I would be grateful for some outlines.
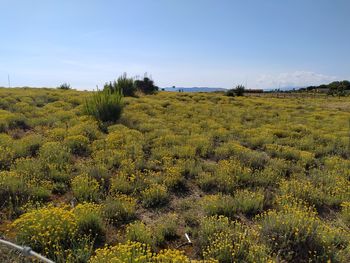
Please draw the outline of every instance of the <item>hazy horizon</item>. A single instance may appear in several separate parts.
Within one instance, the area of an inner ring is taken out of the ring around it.
[[[301,86],[316,85],[337,80],[350,79],[350,54],[348,46],[350,41],[350,17],[348,13],[350,2],[345,0],[295,1],[280,1],[276,0],[262,1],[214,1],[210,0],[198,1],[145,0],[141,1],[16,1],[0,0],[2,13],[0,19],[2,26],[0,30],[3,40],[0,44],[0,86],[8,86],[8,74],[11,79],[11,86],[54,87],[66,82],[76,89],[93,89],[125,72],[131,76],[142,75],[147,72],[151,75],[159,87],[179,86],[184,87],[211,87],[230,88],[238,84],[246,85],[250,88],[275,88],[289,86]]]

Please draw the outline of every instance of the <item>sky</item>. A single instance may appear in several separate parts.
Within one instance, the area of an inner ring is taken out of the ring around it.
[[[270,88],[315,85],[336,80],[350,79],[350,0],[146,0],[22,0],[0,0],[0,86],[8,86],[8,75],[12,86],[55,87],[65,82],[70,83],[73,88],[91,90],[127,72],[129,76],[142,76],[146,72],[151,76],[159,87],[190,87],[197,86],[231,88],[239,84],[245,85],[249,88]]]

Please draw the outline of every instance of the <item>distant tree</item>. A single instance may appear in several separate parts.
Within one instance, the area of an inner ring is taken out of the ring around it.
[[[142,80],[135,80],[135,83],[136,89],[140,91],[145,94],[152,94],[156,93],[159,89],[158,87],[154,85],[154,81],[151,79],[147,77],[147,75],[146,74]]]
[[[57,89],[68,90],[72,89],[71,88],[70,84],[66,83],[65,83],[61,84],[61,85],[57,87]]]
[[[346,84],[343,83],[345,82],[341,82],[335,81],[337,82],[333,82],[328,85],[329,90],[328,91],[328,95],[337,96],[345,96],[346,94]]]

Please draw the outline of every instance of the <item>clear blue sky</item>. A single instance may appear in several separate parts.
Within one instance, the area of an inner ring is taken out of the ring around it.
[[[22,0],[0,0],[0,86],[7,86],[7,77],[9,73],[12,86],[43,86],[54,87],[64,82],[70,83],[76,89],[93,89],[125,72],[132,76],[149,72],[159,86],[209,86],[229,88],[237,84],[248,84],[248,88],[268,88],[281,86],[318,84],[338,79],[350,79],[350,0],[344,0],[147,0],[108,1],[104,0]]]

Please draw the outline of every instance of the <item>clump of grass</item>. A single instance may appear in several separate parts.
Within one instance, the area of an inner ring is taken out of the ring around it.
[[[130,241],[135,241],[143,243],[148,245],[152,247],[153,246],[155,245],[155,238],[150,227],[146,225],[142,222],[140,221],[136,221],[136,222],[129,224],[126,228],[126,239]]]
[[[160,217],[155,223],[155,226],[154,226],[156,234],[156,241],[158,245],[160,245],[164,244],[166,240],[171,240],[177,237],[177,231],[178,227],[179,219],[178,215],[174,213],[170,213]]]
[[[98,90],[91,95],[91,97],[86,100],[84,105],[86,114],[93,116],[97,120],[104,122],[114,122],[118,120],[121,116],[123,107],[122,98],[123,97],[122,93],[119,89],[115,91],[111,91],[109,88],[105,90],[101,91]]]
[[[158,207],[166,204],[169,200],[169,195],[166,187],[162,185],[158,184],[154,184],[149,187],[141,192],[142,200],[143,205],[146,207]]]
[[[118,196],[114,197],[108,197],[103,206],[103,212],[104,216],[110,220],[112,224],[117,225],[119,225],[127,223],[136,218],[136,200],[133,198],[126,195],[123,195],[119,194]]]
[[[254,215],[261,211],[262,211],[264,200],[264,195],[258,191],[252,192],[248,190],[240,190],[235,192],[233,197],[229,195],[224,195],[220,194],[214,195],[208,195],[203,198],[203,206],[204,210],[209,216],[216,215],[223,215],[232,218],[236,217],[240,213],[244,214],[248,216]]]

